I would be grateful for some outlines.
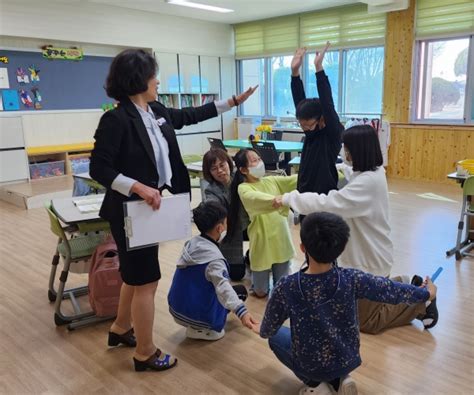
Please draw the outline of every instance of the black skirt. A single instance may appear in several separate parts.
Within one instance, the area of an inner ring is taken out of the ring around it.
[[[117,245],[120,263],[120,271],[122,279],[127,285],[138,286],[158,281],[161,277],[158,255],[158,245],[129,251],[127,251],[124,224],[122,220],[114,223],[110,223],[112,234]]]

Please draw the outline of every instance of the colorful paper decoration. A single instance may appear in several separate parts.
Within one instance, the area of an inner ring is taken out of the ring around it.
[[[41,95],[38,88],[34,87],[36,88],[31,89],[32,95],[33,93],[33,98],[34,108],[37,110],[41,109],[42,107],[41,103],[42,99]]]
[[[10,63],[9,62],[9,60],[7,56],[0,56],[0,62],[6,64]]]
[[[40,81],[39,74],[40,71],[34,64],[29,66],[28,69],[30,72],[31,82],[34,83],[38,82]]]
[[[19,91],[20,99],[24,106],[28,108],[34,107],[33,106],[33,102],[27,91],[23,90],[25,89],[20,89]]]
[[[5,111],[8,111],[19,110],[20,108],[18,96],[18,92],[15,90],[5,90],[2,92],[3,98],[3,106]]]
[[[44,58],[51,59],[76,60],[83,60],[83,52],[81,48],[60,48],[49,46],[45,46],[47,47],[43,47],[42,54]]]
[[[29,78],[25,71],[22,67],[18,67],[16,71],[17,79],[18,83],[24,84],[28,84],[29,82]]]

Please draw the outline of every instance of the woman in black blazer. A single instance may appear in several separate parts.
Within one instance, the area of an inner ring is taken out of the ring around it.
[[[121,103],[116,108],[105,113],[102,117],[95,135],[95,143],[91,158],[90,171],[91,177],[107,188],[106,194],[99,215],[110,222],[112,233],[118,247],[121,275],[124,282],[121,290],[118,314],[110,329],[108,342],[109,346],[122,344],[136,348],[134,359],[135,370],[165,370],[176,365],[177,359],[159,350],[153,343],[154,298],[161,274],[158,259],[158,245],[127,252],[124,225],[123,202],[135,199],[143,199],[156,210],[160,207],[162,190],[167,189],[172,193],[191,192],[188,172],[182,160],[174,130],[209,119],[243,102],[255,91],[256,87],[225,101],[219,101],[194,108],[174,109],[165,107],[157,101],[157,63],[152,55],[142,50],[128,49],[116,56],[111,65],[106,83],[107,94]]]

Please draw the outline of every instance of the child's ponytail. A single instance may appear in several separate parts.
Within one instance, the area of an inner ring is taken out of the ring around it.
[[[242,229],[238,229],[240,226],[240,220],[239,215],[242,204],[238,192],[238,188],[241,183],[245,182],[245,178],[239,169],[243,167],[248,168],[248,161],[247,154],[250,149],[242,149],[233,157],[234,161],[236,170],[230,188],[230,204],[227,221],[227,237],[231,238],[235,233],[237,231],[242,231]]]

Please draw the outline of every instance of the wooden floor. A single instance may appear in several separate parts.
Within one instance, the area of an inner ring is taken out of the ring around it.
[[[176,260],[181,250],[181,241],[161,245],[160,256],[163,276],[156,298],[155,339],[160,348],[179,356],[179,367],[163,373],[136,373],[132,371],[132,350],[124,348],[108,349],[106,345],[108,323],[69,332],[63,327],[55,327],[53,320],[53,306],[47,302],[47,288],[51,257],[57,240],[49,230],[46,213],[43,209],[25,210],[0,201],[0,394],[42,393],[57,394],[118,393],[201,394],[296,394],[301,384],[272,354],[266,342],[244,328],[234,316],[229,316],[225,338],[215,343],[186,340],[183,329],[174,323],[167,309],[166,297]],[[439,185],[390,180],[391,213],[396,262],[392,274],[432,274],[440,264],[445,269],[437,282],[439,288],[438,301],[441,318],[438,325],[429,332],[423,330],[419,322],[375,336],[361,335],[361,352],[364,364],[353,373],[361,394],[469,394],[474,389],[474,307],[472,290],[474,283],[474,260],[468,259],[458,262],[445,258],[445,251],[454,244],[460,206],[461,190],[458,185]],[[249,298],[248,307],[259,319],[264,311],[265,301]],[[454,201],[424,199],[416,195],[431,192]],[[83,284],[87,279],[83,275],[70,275],[71,283]],[[303,259],[298,254],[293,265],[295,270]],[[298,229],[294,227],[293,234],[296,243]]]

